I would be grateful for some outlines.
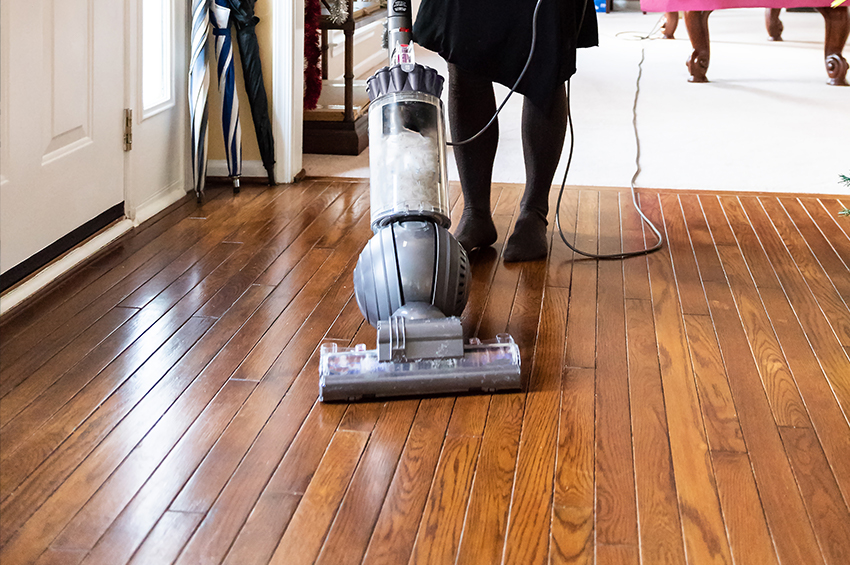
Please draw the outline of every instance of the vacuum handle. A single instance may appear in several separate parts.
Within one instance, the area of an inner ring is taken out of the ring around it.
[[[387,26],[389,57],[389,66],[400,65],[407,72],[411,72],[415,63],[413,54],[412,31],[412,8],[410,0],[388,0],[387,5],[388,12],[387,19]]]

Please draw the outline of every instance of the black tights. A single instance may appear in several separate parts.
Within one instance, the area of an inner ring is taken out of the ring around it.
[[[547,112],[524,97],[522,112],[522,141],[526,175],[526,183],[518,217],[505,249],[504,257],[507,262],[544,258],[549,250],[546,235],[549,193],[565,139],[567,111],[565,88],[561,87],[554,93]],[[498,237],[491,217],[490,192],[493,166],[498,142],[498,122],[494,124],[474,142],[454,148],[464,199],[464,211],[454,235],[466,250],[492,245]],[[492,82],[449,63],[449,114],[452,139],[457,140],[467,139],[479,131],[495,113],[496,105]]]

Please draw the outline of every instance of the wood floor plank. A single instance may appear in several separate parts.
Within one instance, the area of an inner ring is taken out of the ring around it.
[[[203,515],[198,513],[166,512],[133,556],[129,563],[137,565],[160,563],[173,563],[185,543],[201,520]]]
[[[782,286],[810,342],[846,413],[850,410],[850,381],[840,376],[850,372],[850,360],[845,353],[832,325],[808,286],[790,259],[782,243],[772,228],[759,231],[766,250],[777,261],[783,261],[783,268],[778,270],[782,278]],[[753,214],[759,213],[757,209],[753,209]],[[763,220],[759,225],[765,225]]]
[[[369,437],[369,433],[352,431],[339,431],[334,436],[322,461],[317,469],[269,563],[284,565],[310,564],[314,562],[322,546],[322,542],[348,486]]]
[[[806,212],[798,199],[780,199],[780,204],[793,222],[812,254],[829,278],[845,305],[850,304],[850,271],[843,261]],[[764,208],[772,207],[770,202],[762,199]]]
[[[549,257],[546,285],[554,287],[569,287],[571,278],[573,264],[574,252],[564,244],[553,221],[554,234]],[[575,190],[565,190],[562,200],[559,218],[564,237],[573,245],[575,241],[579,191]]]
[[[441,451],[453,403],[452,398],[433,398],[422,400],[415,418],[379,515],[363,560],[364,565],[391,565],[407,562],[413,550],[417,532]]]
[[[154,386],[162,376],[162,368],[171,368],[212,324],[212,319],[192,318],[172,335],[166,335],[155,350],[149,357],[144,357],[123,376],[117,367],[114,373],[115,379],[103,379],[86,394],[76,396],[79,402],[70,403],[51,420],[51,425],[42,427],[6,459],[0,472],[3,482],[2,489],[5,495],[1,508],[20,518],[28,517],[27,509],[34,510],[95,447],[110,430],[110,426],[98,426],[98,421],[102,420],[113,423],[112,416],[118,420]],[[3,540],[8,539],[12,527],[0,518],[3,529]]]
[[[387,403],[386,409],[376,424],[364,453],[359,463],[315,563],[332,565],[357,564],[362,562],[371,536],[419,405],[418,399]]]
[[[699,270],[700,279],[704,281],[724,281],[725,273],[715,250],[715,244],[705,218],[700,199],[697,195],[680,195],[679,199],[687,226],[687,231],[690,238]]]
[[[221,285],[216,295],[201,309],[200,314],[217,317],[232,304],[235,299],[251,284],[266,284],[259,278],[273,262],[278,261],[278,279],[274,284],[280,283],[300,261],[304,255],[314,246],[317,240],[314,233],[312,237],[301,237],[303,229],[320,221],[326,227],[330,227],[336,216],[328,215],[328,207],[339,199],[341,188],[336,190],[331,186],[319,192],[291,221],[281,220],[267,222],[257,231],[246,234],[244,247],[234,259],[234,264],[228,271],[225,284]]]
[[[5,354],[9,362],[37,348],[45,354],[66,343],[70,332],[88,326],[100,317],[183,252],[187,248],[203,237],[204,229],[231,216],[233,204],[227,209],[227,202],[212,201],[207,206],[215,209],[207,222],[200,223],[187,218],[132,255],[118,268],[113,268],[77,294],[75,300],[66,302],[33,331],[25,331],[14,340],[9,342]]]
[[[130,374],[167,339],[171,333],[194,314],[207,298],[202,289],[197,288],[197,279],[192,285],[176,286],[166,296],[162,295],[143,309],[127,324],[114,334],[119,343],[126,343],[124,350],[100,373],[101,363],[96,362],[93,367],[81,366],[81,370],[65,376],[44,406],[35,407],[45,419],[53,415],[61,406],[64,413],[72,412],[77,414],[70,419],[58,413],[52,420],[62,419],[65,427],[76,425],[108,395],[107,391],[120,385],[122,379],[115,380],[114,376],[123,373]],[[84,387],[89,390],[103,390],[101,397],[88,400],[84,397],[74,396]],[[210,264],[220,263],[233,249],[211,257]],[[114,354],[108,349],[117,344],[110,340],[104,347],[107,359]],[[58,441],[64,439],[60,432],[56,432]],[[65,403],[73,398],[72,406]],[[40,428],[38,433],[49,433]],[[92,361],[102,360],[99,356]],[[209,272],[205,270],[198,275]]]
[[[36,491],[41,496],[51,495],[42,506],[34,505],[32,521],[39,525],[37,535],[52,541],[95,493],[107,493],[108,505],[120,506],[117,502],[128,499],[136,492],[127,486],[130,480],[145,480],[144,465],[153,465],[152,472],[218,389],[214,384],[204,389],[209,383],[202,379],[191,390],[204,396],[200,402],[191,392],[175,401],[239,328],[271,289],[258,286],[247,293],[234,309],[216,323],[200,342],[169,371],[145,397],[141,404],[119,423],[115,428],[61,484],[51,496],[52,488],[42,488],[36,483]],[[82,531],[90,533],[98,525],[105,530],[115,517],[107,513],[95,514],[97,521],[93,522],[81,513]],[[76,544],[85,542],[86,538],[75,534],[68,536]],[[117,485],[112,493],[102,485],[107,480]],[[132,456],[117,474],[113,472],[131,452]],[[143,444],[134,450],[141,438],[147,438]],[[25,537],[34,533],[22,531],[19,535]],[[217,363],[212,363],[211,370],[222,367]],[[48,474],[45,480],[56,480],[52,474]],[[114,492],[119,494],[118,500],[114,500]]]
[[[272,191],[265,191],[252,200],[247,206],[243,206],[230,218],[225,222],[211,225],[202,238],[186,250],[165,267],[123,299],[120,305],[141,308],[158,295],[174,281],[179,278],[197,262],[216,247],[225,243],[235,247],[241,242],[229,237],[244,222],[260,213],[268,207],[268,203],[273,196]]]
[[[566,332],[566,315],[570,298],[568,289],[550,287],[545,290],[541,310],[537,345],[533,359],[516,467],[515,483],[527,486],[522,489],[514,489],[510,509],[510,516],[506,536],[503,562],[529,564],[545,562],[548,558],[552,502],[551,493],[555,470],[555,459],[558,443],[558,414],[560,403],[560,388],[561,370],[564,365]]]
[[[638,565],[640,562],[639,550],[638,546],[628,545],[597,544],[596,549],[596,565]]]
[[[800,198],[799,201],[830,245],[835,253],[840,257],[845,266],[850,267],[850,236],[838,226],[840,221],[846,223],[846,220],[833,214],[829,214],[818,200],[811,198]]]
[[[819,200],[824,209],[833,217],[837,217],[842,210],[850,207],[850,203],[836,198],[821,198]],[[850,238],[850,226],[848,226],[846,221],[838,221],[837,224],[839,228],[845,233],[848,238]]]
[[[276,494],[284,487],[266,487],[275,483],[275,465],[284,458],[286,450],[318,398],[318,360],[319,350],[315,345],[333,321],[334,313],[341,309],[349,296],[352,261],[305,321],[242,409],[258,407],[262,413],[275,408],[260,432],[252,431],[256,439],[243,445],[243,456],[234,470],[232,464],[224,465],[214,459],[209,459],[210,472],[198,474],[199,494],[206,492],[204,505],[209,511],[180,558],[189,563],[198,560],[220,560],[224,557],[249,515],[261,492]],[[219,477],[214,480],[204,479],[202,475]],[[309,477],[310,468],[300,470]],[[227,472],[220,472],[218,466],[223,466]],[[341,414],[334,419],[339,422]],[[360,339],[359,333],[354,339]]]
[[[736,354],[737,344],[747,341],[736,310],[731,292],[725,284],[706,281],[705,288],[727,372],[730,376],[730,386],[734,396],[742,431],[749,453],[760,498],[780,563],[817,563],[822,561],[819,549],[788,461],[752,356]]]
[[[812,349],[785,295],[780,291],[772,289],[762,289],[762,298],[801,394],[807,405],[813,426],[838,483],[845,501],[850,501],[850,444],[847,440],[850,435],[850,426],[848,426],[848,412],[842,410],[838,400],[814,354]]]
[[[663,251],[649,256],[652,304],[670,439],[670,447],[677,487],[686,551],[690,559],[708,563],[732,563],[709,459],[707,442],[692,367],[688,361],[687,344],[681,310],[678,306],[677,291],[670,256]]]
[[[490,401],[486,427],[483,432],[478,462],[467,508],[466,522],[461,540],[456,563],[496,563],[500,560],[505,541],[519,443],[522,424],[525,399],[524,394],[495,394]],[[455,413],[464,408],[456,402]]]
[[[706,429],[706,437],[710,449],[714,451],[747,452],[729,384],[721,353],[710,317],[702,316],[686,315],[684,319],[690,354],[698,389],[701,409]]]
[[[667,246],[673,262],[681,307],[684,314],[707,315],[708,310],[700,280],[700,275],[694,255],[688,228],[685,222],[679,199],[676,195],[665,194],[660,197],[664,218],[664,226],[667,237]]]
[[[594,560],[594,420],[593,416],[594,404],[595,375],[593,369],[577,368],[565,368],[561,385],[561,397],[551,525],[551,539],[549,549],[549,559],[551,563],[593,564]]]
[[[760,216],[753,217],[747,213],[755,211],[752,207],[745,210],[738,197],[729,197],[725,196],[720,199],[730,226],[737,240],[737,244],[745,256],[749,269],[757,287],[780,288],[780,283],[777,274],[782,275],[774,270],[775,266],[765,254],[762,248],[763,241],[755,231],[754,226],[765,227],[765,222],[760,222]],[[725,227],[725,223],[721,217],[709,218],[709,223],[713,232],[721,225]]]
[[[712,238],[716,246],[727,245],[737,245],[738,241],[733,232],[728,219],[720,197],[715,195],[709,196],[699,196],[700,203],[703,210],[703,213],[710,228]]]
[[[200,206],[194,199],[185,197],[132,232],[118,239],[114,245],[104,250],[79,268],[71,271],[50,287],[48,292],[40,293],[0,318],[0,330],[4,338],[0,350],[5,355],[6,340],[10,341],[16,338],[26,329],[51,317],[57,307],[74,298],[79,291],[88,287],[105,273],[118,265],[177,223],[193,213]],[[222,193],[219,189],[212,193],[211,201]]]
[[[304,558],[307,563],[616,563],[842,563],[848,559],[850,480],[850,348],[840,341],[850,241],[834,200],[797,195],[721,196],[640,189],[643,210],[670,236],[663,251],[620,262],[576,258],[554,230],[555,190],[551,191],[548,260],[506,264],[500,258],[523,192],[522,184],[494,184],[490,197],[499,239],[492,247],[471,252],[472,290],[462,321],[465,335],[488,339],[507,330],[521,347],[525,392],[328,405],[318,401],[318,355],[321,342],[374,344],[376,330],[363,320],[350,283],[357,256],[370,236],[367,182],[354,179],[317,179],[275,188],[248,184],[238,196],[225,186],[200,207],[191,198],[132,233],[37,298],[0,319],[0,433],[0,479],[20,477],[20,484],[0,504],[0,562],[48,564],[173,562],[249,565]],[[566,236],[587,250],[606,253],[653,243],[624,190],[567,189],[562,209]],[[457,182],[449,184],[452,219],[459,219],[464,202]],[[45,347],[29,360],[24,355],[43,335]]]
[[[231,481],[232,487],[226,488],[221,501],[233,516],[238,515],[237,508],[232,504],[228,504],[228,499],[235,490],[239,500],[249,500],[253,509],[238,534],[224,561],[229,564],[240,565],[252,563],[263,564],[268,563],[326,450],[337,428],[346,406],[342,404],[326,404],[316,403],[313,407],[289,445],[284,456],[254,503],[246,489],[236,487],[241,482]],[[205,528],[212,532],[220,530],[224,539],[229,537],[222,525],[211,520]],[[206,540],[219,538],[213,534]],[[279,443],[287,443],[284,436]],[[269,426],[270,433],[277,427]]]
[[[297,231],[297,240],[311,247],[318,242],[328,229],[343,216],[345,211],[357,197],[361,195],[364,188],[362,184],[348,183],[336,183],[327,190],[328,194],[334,197],[314,220]],[[271,263],[256,281],[259,284],[279,284],[289,269],[286,255],[282,255]],[[356,223],[369,223],[367,218],[361,217]]]
[[[217,438],[256,385],[245,381],[228,381],[213,400],[166,457],[143,487],[98,540],[83,563],[90,564],[100,563],[104,565],[127,562],[166,512],[168,503],[176,495]]]
[[[304,316],[280,316],[267,330],[255,347],[234,374],[232,378],[255,380],[261,379],[277,360],[282,349],[297,329],[301,327]],[[345,244],[332,252],[328,260],[308,287],[296,296],[300,308],[305,308],[307,312],[312,312],[317,304],[333,284],[338,280],[350,283],[354,266],[351,256],[364,245],[364,230],[360,229],[357,236],[348,238]],[[364,217],[359,224],[361,228],[365,228],[368,218]],[[349,296],[350,286],[345,292],[345,300]],[[334,312],[335,317],[339,309]]]
[[[481,439],[467,436],[452,436],[446,437],[427,501],[421,519],[410,559],[415,563],[449,563],[454,561],[458,550],[464,521],[464,517]]]
[[[150,529],[133,527],[133,517],[145,517],[153,526],[166,508],[157,514],[155,506],[161,505],[168,495],[161,495],[163,489],[174,488],[181,480],[179,468],[193,465],[191,461],[182,458],[187,450],[204,451],[209,448],[210,437],[215,435],[209,427],[221,426],[228,421],[227,411],[235,411],[254,384],[240,382],[226,388],[204,420],[204,425],[195,426],[193,433],[185,437],[181,443],[185,448],[171,452],[171,465],[161,466],[158,480],[148,482],[144,491],[134,498],[133,511],[122,513],[122,517],[113,523],[84,562],[116,564],[128,561],[137,547],[144,539]],[[28,563],[34,551],[40,552],[53,538],[69,518],[68,513],[75,513],[79,503],[64,499],[63,495],[55,495],[50,500],[55,500],[56,504],[41,506],[32,517],[42,527],[23,529],[0,550],[4,563]],[[77,540],[68,540],[58,544],[62,547],[80,548]],[[67,481],[63,486],[73,484]],[[93,490],[90,485],[87,490]],[[99,538],[92,536],[95,541]]]
[[[630,198],[623,193],[620,197],[620,214],[622,226],[622,241],[621,246],[624,251],[632,251],[646,248],[644,237],[644,230],[649,230],[639,215]],[[644,299],[650,297],[648,274],[645,255],[622,259],[623,268],[624,290],[626,298]],[[636,196],[640,205],[640,195]],[[653,237],[650,235],[648,241]]]
[[[257,503],[247,521],[226,557],[222,563],[229,565],[264,565],[268,563],[273,553],[301,499],[301,495],[291,494],[262,497]]]
[[[665,410],[663,385],[657,354],[651,303],[647,300],[627,300],[626,305],[626,330],[628,337],[628,383],[631,406],[631,426],[634,449],[634,469],[642,562],[657,564],[685,563],[685,552],[675,478],[668,437],[669,432]]]
[[[114,308],[94,324],[85,330],[63,350],[34,372],[27,376],[25,380],[0,399],[0,425],[5,427],[41,393],[64,376],[70,370],[87,357],[132,317],[139,310],[132,308]]]
[[[712,462],[714,466],[718,491],[730,542],[731,551],[736,563],[742,565],[769,565],[778,563],[764,515],[760,510],[761,504],[749,460],[745,453],[717,451],[712,453]]]
[[[638,540],[633,458],[631,444],[631,427],[629,397],[629,377],[627,351],[623,267],[621,261],[599,261],[597,267],[596,325],[595,362],[596,389],[595,394],[595,472],[596,483],[595,532],[597,540],[603,543],[636,544]],[[600,225],[600,240],[599,251],[606,254],[620,252],[619,222],[612,222],[608,227]],[[618,208],[605,205],[607,195],[600,195],[601,217],[609,217],[616,214]],[[568,337],[572,339],[575,334],[571,332]]]
[[[811,425],[808,412],[801,398],[795,382],[761,301],[760,296],[750,277],[743,257],[738,249],[726,246],[718,249],[736,304],[737,310],[749,343],[749,348],[756,361],[762,381],[776,421],[778,425],[809,427]]]
[[[850,561],[850,514],[846,503],[842,504],[841,495],[831,470],[813,430],[806,428],[783,427],[779,431],[790,459],[793,471],[800,489],[825,562],[829,564],[838,564]]]
[[[776,253],[774,262],[779,272],[788,272],[790,276],[794,276],[790,263],[801,275],[823,311],[842,346],[850,346],[850,309],[838,294],[829,277],[829,272],[825,273],[823,268],[779,203],[774,200],[762,200],[761,205],[776,231],[770,236],[778,235],[787,250],[787,254]],[[750,200],[744,200],[743,203],[747,210],[755,210],[757,203]],[[767,235],[767,225],[758,233]],[[845,271],[844,278],[850,277],[850,273]],[[794,259],[788,259],[787,255]]]
[[[471,256],[472,278],[467,306],[463,314],[464,336],[468,338],[475,337],[485,340],[494,338],[496,334],[506,331],[512,305],[514,301],[522,268],[501,268],[501,253],[505,239],[501,236],[492,248],[475,250]],[[506,233],[511,218],[504,216],[494,216],[494,222],[501,233]]]
[[[144,359],[145,354],[157,343],[148,337],[161,332],[167,332],[169,324],[178,326],[203,303],[205,296],[199,284],[235,251],[232,245],[222,246],[196,265],[197,271],[193,269],[190,276],[174,282],[152,303],[145,307],[126,324],[101,344],[98,354],[87,360],[93,362],[80,365],[53,385],[48,395],[35,385],[46,384],[47,379],[28,380],[26,387],[18,387],[7,396],[13,407],[18,407],[25,401],[36,400],[28,406],[27,414],[22,414],[15,426],[19,429],[7,429],[9,441],[14,446],[14,438],[19,430],[32,431],[53,415],[85,387],[89,388],[101,369],[105,368],[104,361],[116,363],[129,357]],[[122,353],[117,359],[112,359],[115,350]],[[168,314],[163,316],[171,305],[176,307]],[[36,399],[33,395],[38,392],[43,397]],[[119,370],[131,370],[128,366]],[[116,373],[110,368],[111,375]]]

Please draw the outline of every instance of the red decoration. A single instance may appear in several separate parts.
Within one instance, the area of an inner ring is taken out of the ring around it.
[[[305,59],[304,80],[305,85],[304,92],[304,110],[310,110],[315,109],[322,89],[322,72],[320,62],[321,55],[319,26],[321,13],[321,7],[320,0],[305,0],[305,32],[304,55]]]

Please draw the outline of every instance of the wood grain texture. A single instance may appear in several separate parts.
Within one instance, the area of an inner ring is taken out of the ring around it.
[[[736,563],[743,565],[767,565],[778,563],[764,514],[758,510],[761,506],[757,489],[749,459],[745,453],[717,451],[712,453],[712,460],[716,475],[717,485],[730,542],[731,551]]]
[[[737,348],[746,338],[735,308],[731,292],[724,284],[707,282],[705,287],[724,360],[730,380],[730,386],[737,406],[747,407],[738,411],[742,432],[748,449],[761,502],[780,562],[818,563],[822,559],[788,460],[753,360],[752,355],[735,354]]]
[[[681,563],[685,561],[685,550],[679,532],[681,527],[675,477],[668,438],[669,432],[665,412],[663,385],[655,346],[655,333],[652,321],[651,302],[644,300],[629,300],[626,304],[626,329],[628,337],[629,395],[631,403],[631,422],[634,450],[634,466],[637,506],[640,525],[640,546],[642,560],[647,563]]]
[[[321,548],[322,542],[339,504],[343,497],[368,439],[368,433],[352,431],[339,431],[334,437],[317,469],[294,514],[269,563],[291,565],[302,563],[307,564],[314,562]]]
[[[678,306],[677,293],[670,256],[663,250],[649,257],[650,277],[652,292],[652,307],[655,319],[655,328],[670,438],[670,449],[677,486],[681,518],[686,539],[686,552],[692,559],[707,563],[732,563],[709,459],[705,434],[692,367],[688,361],[688,346],[681,311]]]
[[[493,247],[470,253],[471,293],[461,320],[466,337],[511,333],[521,350],[524,388],[519,392],[328,404],[318,402],[318,348],[323,341],[374,346],[376,333],[359,312],[351,281],[359,253],[370,237],[367,181],[314,179],[274,188],[246,182],[241,195],[213,187],[203,205],[189,197],[122,238],[81,268],[0,320],[0,560],[4,564],[154,563],[260,565],[272,562],[396,564],[403,563],[586,563],[628,565],[642,563],[845,563],[850,535],[850,345],[845,344],[850,224],[836,216],[840,200],[793,195],[736,196],[640,189],[640,205],[669,238],[661,252],[614,262],[585,259],[564,245],[554,227],[555,189],[550,194],[550,254],[545,260],[505,264],[501,257],[524,187],[496,183],[491,198],[499,237]],[[627,191],[568,187],[561,206],[564,235],[584,250],[607,253],[649,245],[654,238],[633,207]],[[450,183],[452,218],[458,220],[463,204],[459,183]]]
[[[595,375],[593,369],[567,368],[564,372],[561,387],[561,402],[552,511],[551,539],[549,549],[549,560],[553,563],[564,563],[589,564],[594,562],[594,426],[593,413],[595,382]]]

